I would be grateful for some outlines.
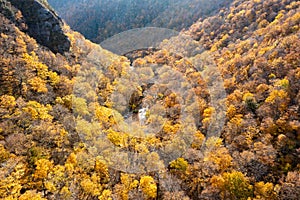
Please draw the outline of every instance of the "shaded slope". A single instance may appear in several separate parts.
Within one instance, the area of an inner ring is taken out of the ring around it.
[[[111,1],[105,0],[98,1],[92,0],[87,2],[83,0],[77,1],[68,0],[62,1],[50,0],[49,2],[69,25],[75,30],[80,32],[88,38],[95,42],[99,43],[108,38],[118,33],[135,28],[141,28],[147,26],[152,26],[172,29],[179,31],[190,26],[193,23],[199,18],[211,15],[220,8],[228,6],[231,0],[216,0],[212,1],[196,0],[184,0],[186,1],[168,0],[161,1],[155,0],[144,0],[140,1],[134,0]]]

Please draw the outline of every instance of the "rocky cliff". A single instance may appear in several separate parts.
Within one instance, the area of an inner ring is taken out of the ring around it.
[[[69,50],[70,46],[70,42],[68,38],[64,33],[62,29],[62,25],[63,25],[62,21],[53,11],[48,9],[45,5],[40,2],[36,0],[8,0],[12,5],[21,11],[25,22],[27,26],[26,32],[32,37],[36,39],[38,43],[49,48],[49,49],[55,53],[63,53]],[[6,0],[1,2],[7,2]]]

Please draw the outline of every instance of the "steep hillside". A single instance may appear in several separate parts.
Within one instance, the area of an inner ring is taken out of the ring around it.
[[[236,0],[214,16],[199,20],[183,33],[162,42],[157,48],[139,49],[125,53],[127,57],[116,55],[87,40],[79,33],[73,31],[57,17],[45,1],[23,0],[24,5],[38,5],[40,12],[30,12],[31,7],[21,6],[13,0],[0,0],[0,195],[0,199],[97,199],[106,200],[147,199],[182,200],[195,199],[276,199],[298,199],[300,183],[300,115],[300,70],[299,65],[300,39],[300,2],[290,0],[257,0],[253,1]],[[53,25],[59,37],[53,37],[47,41],[40,39],[52,34],[48,24]],[[53,47],[58,44],[68,48]]]
[[[3,0],[4,1],[0,1],[1,5],[1,10],[4,15],[10,19],[16,21],[22,21],[26,22],[26,26],[21,27],[22,23],[18,23],[19,27],[20,28],[25,31],[31,36],[35,38],[38,42],[46,46],[54,52],[62,53],[69,50],[70,46],[70,43],[68,39],[64,34],[61,28],[62,22],[60,18],[52,11],[45,8],[43,4],[38,1],[15,1],[13,0],[9,2],[14,6],[22,12],[23,17],[18,16],[14,16],[14,9],[7,5],[7,1]]]
[[[100,1],[96,0],[84,1],[86,0],[62,0],[49,0],[49,2],[69,25],[75,30],[80,32],[87,38],[97,43],[99,43],[108,38],[118,33],[135,28],[139,28],[147,26],[151,26],[165,28],[170,28],[179,31],[190,26],[199,18],[211,15],[219,9],[228,5],[233,0],[215,0],[211,1],[199,0],[186,0],[182,1],[172,0],[103,0]]]
[[[229,10],[222,10],[218,15],[197,22],[186,32],[214,55],[216,63],[222,75],[227,93],[227,122],[222,135],[223,141],[230,153],[238,169],[249,177],[250,182],[255,181],[254,189],[261,186],[268,187],[261,182],[272,182],[273,192],[269,191],[269,195],[274,192],[275,196],[265,196],[261,194],[259,199],[297,199],[299,195],[299,166],[299,141],[300,137],[299,116],[300,111],[299,74],[299,67],[300,61],[299,56],[300,34],[299,30],[300,14],[299,2],[289,0],[281,1],[277,0],[263,1],[241,1],[235,0]],[[223,195],[236,196],[239,194],[227,188],[221,181],[229,175],[225,173],[212,179],[212,183]],[[280,185],[279,181],[287,181]]]

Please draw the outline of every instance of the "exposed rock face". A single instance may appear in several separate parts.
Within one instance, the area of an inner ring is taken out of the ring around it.
[[[13,6],[19,9],[22,13],[25,19],[26,23],[28,27],[27,31],[30,36],[36,39],[38,43],[47,47],[55,53],[63,53],[70,50],[70,42],[68,38],[64,33],[62,29],[62,20],[53,12],[45,7],[43,4],[36,0],[9,0]]]

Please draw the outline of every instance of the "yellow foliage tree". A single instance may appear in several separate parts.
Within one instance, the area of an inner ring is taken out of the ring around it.
[[[274,186],[273,184],[268,182],[266,183],[265,183],[261,181],[262,182],[259,182],[255,183],[255,189],[254,194],[256,195],[256,199],[260,199],[264,200],[271,199],[275,199],[276,197],[276,192],[274,190]]]
[[[112,191],[110,190],[105,189],[105,191],[104,189],[101,195],[98,199],[101,200],[112,200],[111,194],[112,196]]]
[[[127,140],[128,142],[128,135],[124,133],[113,131],[115,130],[109,129],[105,132],[107,133],[107,137],[114,145],[122,147],[127,147],[128,145]]]
[[[188,166],[188,162],[183,158],[177,158],[177,159],[170,162],[170,167],[178,170],[185,171],[186,171],[186,170]]]
[[[267,103],[269,103],[275,105],[280,111],[284,111],[286,109],[289,99],[288,93],[285,90],[281,89],[279,90],[275,90],[271,91],[270,95],[269,95],[265,101]]]
[[[14,109],[16,105],[15,97],[8,95],[4,95],[0,96],[0,117],[4,119],[5,118],[10,118],[11,114],[12,114]]]
[[[28,82],[33,90],[37,92],[43,93],[47,93],[48,91],[46,84],[46,81],[42,79],[39,77],[33,77],[32,79],[28,80]]]
[[[85,176],[81,182],[80,183],[81,186],[83,190],[86,194],[89,194],[93,196],[99,196],[101,195],[102,187],[100,183],[99,177],[94,174],[91,177]]]
[[[210,161],[217,165],[219,171],[220,170],[222,172],[226,170],[230,167],[232,166],[232,158],[229,153],[227,149],[224,147],[220,146],[216,146],[212,151],[208,152],[209,153],[205,156],[204,161]]]
[[[171,121],[167,121],[164,125],[163,128],[164,132],[168,134],[176,134],[177,132],[180,128],[181,127],[180,124],[174,124],[173,126]]]
[[[74,113],[79,115],[82,116],[88,115],[89,113],[86,101],[86,99],[79,97],[72,96],[72,104]]]
[[[6,150],[2,144],[0,144],[0,163],[1,163],[7,160],[10,156],[10,155],[9,151]]]
[[[202,121],[204,125],[204,126],[208,126],[212,116],[215,112],[215,108],[213,107],[209,107],[205,109],[203,115],[204,119]]]
[[[50,80],[50,84],[53,86],[59,83],[60,82],[60,78],[58,74],[55,72],[49,71],[48,74],[48,76]]]
[[[95,165],[94,169],[99,175],[101,179],[101,182],[108,182],[109,180],[109,175],[108,168],[104,161],[99,157],[96,157]]]
[[[40,196],[42,195],[34,191],[30,190],[28,191],[27,191],[18,198],[20,200],[47,200],[47,199]]]
[[[200,149],[202,147],[203,143],[204,139],[205,141],[205,136],[198,130],[194,135],[194,139],[192,145],[193,148]]]
[[[123,200],[128,200],[129,191],[137,188],[139,184],[138,180],[135,180],[134,175],[130,174],[126,174],[122,173],[121,176],[121,184],[116,185],[116,194]]]
[[[32,119],[50,120],[54,119],[53,118],[50,114],[48,114],[49,111],[53,109],[52,108],[50,104],[49,106],[48,104],[45,106],[35,101],[29,101],[23,109],[26,113],[30,114]]]
[[[34,179],[38,180],[42,180],[46,178],[47,178],[48,174],[52,169],[53,167],[53,163],[50,161],[46,159],[40,159],[35,162],[36,168],[36,169],[33,175]]]
[[[140,182],[139,186],[144,194],[150,199],[155,198],[156,198],[157,194],[157,188],[156,184],[154,180],[151,176],[142,176],[140,180]]]
[[[230,105],[227,109],[226,116],[230,119],[235,116],[237,111],[234,105],[230,104]]]
[[[249,181],[242,173],[237,171],[232,171],[234,172],[226,172],[221,175],[217,176],[214,176],[211,178],[211,182],[214,187],[216,187],[221,190],[223,197],[223,199],[227,199],[229,196],[229,199],[236,199],[245,200],[252,197],[253,195],[253,187],[254,186],[250,185]]]
[[[15,97],[8,95],[3,95],[1,96],[0,97],[0,108],[9,109],[10,109],[14,108],[16,104]]]

